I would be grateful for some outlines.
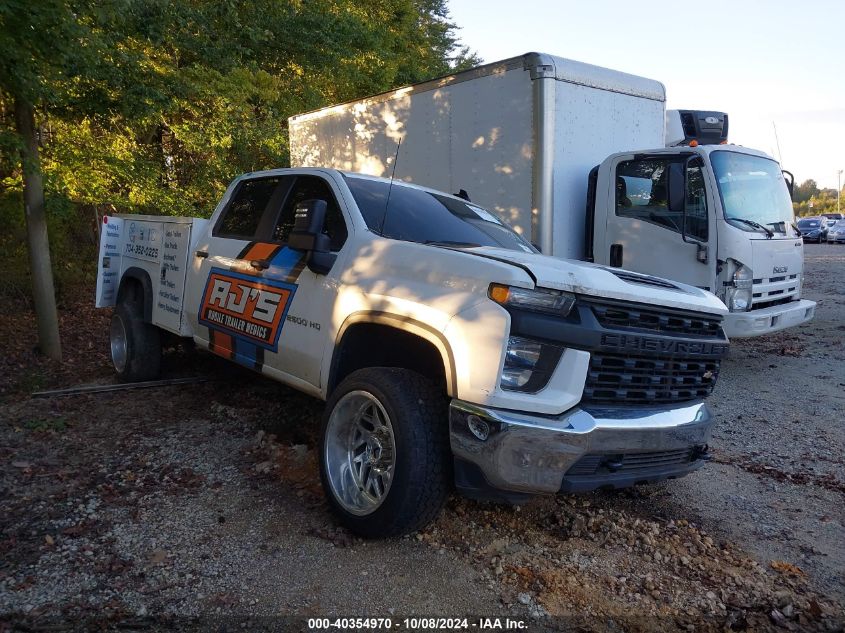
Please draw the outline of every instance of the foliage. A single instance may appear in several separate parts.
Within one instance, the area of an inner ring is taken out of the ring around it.
[[[153,0],[0,0],[0,218],[11,230],[0,240],[0,260],[25,262],[18,232],[24,223],[20,195],[22,182],[12,110],[13,98],[23,98],[37,107],[47,202],[51,212],[51,248],[56,266],[60,264],[69,225],[83,221],[83,234],[95,230],[92,219],[101,213],[136,212],[208,216],[228,182],[239,173],[288,165],[287,118],[293,114],[442,75],[478,63],[479,59],[460,46],[443,0],[386,0],[366,4],[355,0],[192,0],[184,2]]]
[[[815,180],[809,179],[795,187],[793,206],[796,216],[804,217],[837,212],[837,193],[835,189],[819,189]],[[845,213],[845,188],[840,192],[841,198],[839,212]]]

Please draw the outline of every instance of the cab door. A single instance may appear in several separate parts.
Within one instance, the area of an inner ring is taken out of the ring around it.
[[[295,205],[304,199],[325,199],[330,204],[326,230],[332,238],[332,247],[339,251],[347,237],[346,221],[336,203],[337,197],[328,181],[318,175],[287,173],[246,179],[239,182],[215,224],[196,248],[194,263],[194,288],[190,304],[196,340],[211,351],[252,369],[273,375],[282,380],[319,389],[323,344],[321,331],[330,318],[336,292],[332,276],[339,268],[337,261],[328,276],[318,276],[306,268],[306,253],[287,247],[287,239],[293,226]]]
[[[342,198],[331,179],[317,174],[304,174],[297,177],[286,197],[270,237],[270,242],[279,247],[278,266],[274,264],[267,269],[265,277],[295,286],[276,349],[264,355],[268,373],[281,372],[319,388],[324,377],[320,372],[327,339],[335,336],[332,321],[345,254],[343,249],[348,237],[348,211],[338,203]],[[315,273],[306,266],[304,253],[290,249],[287,242],[294,225],[296,205],[306,200],[325,200],[327,204],[326,224],[324,230],[331,240],[331,251],[337,255],[330,272],[324,275]]]
[[[604,253],[600,256],[596,247],[596,261],[625,269],[678,281],[714,292],[715,278],[716,229],[712,203],[708,203],[707,189],[701,160],[697,156],[686,164],[687,181],[686,196],[686,239],[684,239],[684,212],[670,210],[668,203],[668,176],[670,163],[684,162],[687,156],[660,154],[642,157],[621,155],[611,162],[606,220]]]
[[[273,349],[282,323],[288,296],[294,288],[269,282],[262,277],[277,249],[264,239],[269,233],[295,177],[283,174],[241,179],[234,184],[220,213],[197,244],[193,253],[187,307],[196,342],[214,353],[254,369],[261,369],[265,350]]]

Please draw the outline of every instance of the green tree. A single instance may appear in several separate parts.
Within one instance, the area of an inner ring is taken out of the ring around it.
[[[443,0],[383,0],[378,3],[361,3],[356,0],[267,0],[174,2],[165,0],[0,0],[0,116],[0,143],[5,151],[0,168],[5,193],[20,191],[25,202],[29,257],[41,349],[55,359],[60,355],[45,207],[91,209],[94,213],[143,212],[207,216],[227,184],[238,173],[288,165],[287,118],[293,114],[438,76],[480,61],[460,45]]]
[[[80,10],[92,8],[54,0],[31,2],[24,0],[4,0],[0,6],[0,88],[11,99],[17,138],[11,139],[20,156],[28,247],[39,342],[42,352],[57,361],[61,361],[61,354],[44,199],[44,186],[39,147],[40,130],[36,121],[36,107],[49,103],[54,106],[65,106],[72,95],[60,89],[84,76],[85,72],[96,67],[96,55],[91,34],[91,20],[82,20]],[[77,90],[84,89],[84,81],[77,81]]]
[[[798,203],[809,201],[814,196],[818,195],[820,191],[815,180],[809,179],[795,187],[794,194],[794,201]]]

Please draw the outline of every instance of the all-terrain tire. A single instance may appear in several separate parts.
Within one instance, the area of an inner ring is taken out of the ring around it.
[[[448,402],[444,394],[429,380],[413,371],[397,368],[368,368],[352,372],[335,390],[327,402],[321,427],[320,450],[320,467],[322,484],[330,506],[342,524],[356,534],[368,538],[382,538],[407,534],[425,526],[438,516],[453,486],[452,462],[448,434]],[[380,504],[374,508],[349,508],[349,500],[345,503],[338,491],[338,474],[345,467],[344,460],[337,458],[344,435],[342,425],[344,406],[351,404],[352,411],[360,409],[359,403],[372,407],[370,398],[380,405],[382,414],[386,414],[395,442],[395,451],[390,485]]]
[[[157,379],[160,373],[162,349],[159,328],[144,321],[142,306],[134,300],[122,300],[118,304],[113,314],[110,327],[110,339],[113,364],[120,380],[127,382],[134,382]]]

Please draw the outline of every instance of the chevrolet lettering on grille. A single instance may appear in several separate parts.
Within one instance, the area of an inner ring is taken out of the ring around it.
[[[603,334],[601,340],[601,346],[609,348],[671,354],[690,354],[722,357],[728,352],[728,345],[704,342],[667,340],[617,334]]]

